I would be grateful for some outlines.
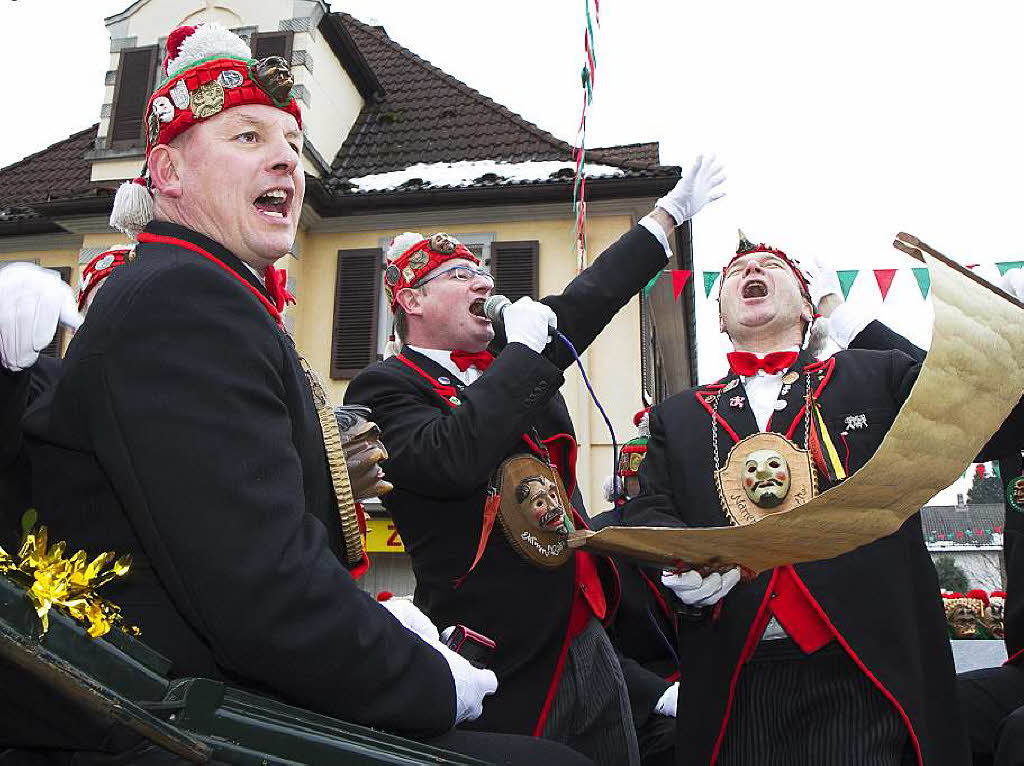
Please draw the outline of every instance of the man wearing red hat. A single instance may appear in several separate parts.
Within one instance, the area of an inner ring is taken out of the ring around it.
[[[521,555],[517,538],[495,520],[494,509],[509,492],[488,491],[494,475],[506,459],[526,452],[554,466],[572,502],[572,524],[585,524],[585,513],[575,488],[576,445],[567,408],[558,391],[574,357],[561,340],[549,340],[554,326],[582,353],[620,308],[665,266],[669,233],[716,197],[722,174],[711,161],[700,161],[638,226],[623,236],[557,295],[538,302],[524,297],[503,311],[506,345],[487,352],[495,331],[481,310],[495,283],[476,257],[448,235],[403,235],[394,241],[384,279],[403,346],[401,353],[366,369],[349,384],[345,401],[372,406],[389,454],[385,469],[395,488],[386,501],[411,556],[417,583],[415,602],[438,624],[462,623],[497,642],[491,666],[499,678],[499,689],[474,727],[529,734],[568,743],[600,763],[637,763],[637,748],[619,665],[600,624],[614,613],[618,583],[603,557],[576,553],[554,568]]]
[[[832,560],[778,568],[740,586],[735,571],[705,575],[692,571],[664,575],[663,581],[684,605],[701,607],[709,620],[681,624],[681,663],[685,675],[679,709],[703,708],[703,716],[679,717],[679,763],[848,764],[965,763],[969,758],[964,729],[956,704],[953,668],[935,574],[915,515],[899,532]],[[720,381],[678,394],[651,408],[649,449],[640,470],[641,496],[626,505],[624,517],[632,525],[719,526],[747,521],[717,488],[718,471],[732,447],[753,434],[762,434],[757,449],[736,462],[750,502],[760,515],[771,511],[795,482],[784,455],[810,455],[822,491],[860,468],[874,453],[917,377],[919,363],[902,352],[844,351],[822,363],[807,349],[821,340],[807,281],[798,264],[779,249],[742,240],[736,255],[723,270],[719,293],[721,325],[732,341],[731,373]],[[994,448],[1021,440],[1020,406],[990,445]]]
[[[254,61],[242,39],[216,24],[177,28],[168,38],[163,80],[147,103],[146,172],[118,191],[110,221],[135,239],[134,256],[99,292],[67,353],[60,379],[31,406],[23,421],[33,469],[33,498],[51,531],[88,550],[114,550],[134,556],[132,574],[109,594],[142,629],[147,643],[171,660],[173,676],[205,676],[254,687],[320,713],[420,737],[434,737],[481,713],[484,697],[495,690],[495,677],[448,650],[418,617],[394,615],[357,588],[351,573],[364,564],[353,550],[335,479],[336,454],[314,393],[323,391],[283,329],[282,312],[289,296],[273,264],[292,247],[304,193],[301,120],[286,62],[276,57]],[[435,742],[471,753],[491,753],[479,737],[451,732]],[[523,753],[522,745],[505,738],[497,749]]]

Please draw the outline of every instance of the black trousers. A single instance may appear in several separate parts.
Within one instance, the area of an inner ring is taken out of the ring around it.
[[[718,762],[722,766],[896,766],[916,762],[906,727],[894,708],[835,642],[810,655],[805,655],[790,638],[762,642],[740,674],[733,706]]]
[[[970,671],[957,676],[958,692],[967,726],[975,766],[1008,766],[1013,765],[1024,766],[1024,670],[1012,665]]]

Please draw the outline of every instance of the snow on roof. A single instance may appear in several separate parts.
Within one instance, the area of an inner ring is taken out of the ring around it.
[[[574,162],[553,160],[512,162],[489,160],[450,162],[418,163],[402,170],[374,174],[348,179],[348,183],[360,191],[381,191],[395,189],[413,180],[419,181],[423,186],[446,187],[472,186],[483,180],[492,183],[532,182],[553,180],[554,174],[575,173]],[[611,166],[587,163],[584,172],[588,178],[621,176],[625,174],[623,169]]]

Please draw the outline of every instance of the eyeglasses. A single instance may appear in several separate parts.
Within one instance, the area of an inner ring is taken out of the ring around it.
[[[476,277],[482,277],[494,285],[494,278],[490,271],[484,268],[480,268],[464,265],[456,265],[440,271],[416,284],[415,287],[421,287],[431,281],[445,275],[450,279],[464,282],[469,281]]]

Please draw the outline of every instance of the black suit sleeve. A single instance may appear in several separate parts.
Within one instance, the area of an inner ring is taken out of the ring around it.
[[[79,361],[75,380],[91,434],[103,434],[94,448],[160,578],[181,613],[208,642],[219,664],[242,678],[271,689],[295,703],[351,721],[409,732],[442,732],[453,724],[455,705],[453,681],[443,656],[411,634],[358,587],[330,550],[322,523],[305,511],[302,469],[293,443],[285,390],[286,350],[276,329],[230,279],[211,276],[209,268],[188,264],[143,283],[101,351]]]
[[[43,355],[39,357],[35,365],[28,369],[14,373],[0,367],[0,469],[4,469],[14,463],[21,453],[23,444],[23,433],[20,421],[29,404],[43,391],[55,382],[60,368],[60,361]]]
[[[1024,400],[1020,400],[998,431],[994,434],[976,457],[974,462],[984,462],[1019,453],[1024,446]],[[850,342],[850,349],[856,348],[882,351],[895,350],[907,355],[920,366],[927,353],[879,321],[872,321]],[[917,372],[915,368],[904,380],[893,381],[903,401],[909,394],[910,386],[916,379]],[[905,369],[905,364],[896,365]]]
[[[634,724],[638,727],[642,726],[653,712],[658,701],[671,684],[659,675],[645,668],[638,662],[624,655],[617,650],[630,704]]]
[[[578,353],[582,353],[623,306],[646,285],[651,278],[666,266],[665,251],[654,235],[638,224],[612,244],[588,267],[569,283],[561,294],[547,297],[541,300],[554,310],[558,318],[558,329],[572,342]],[[563,343],[556,339],[545,348],[545,352],[562,370],[574,363],[575,359]]]
[[[460,393],[461,404],[447,413],[439,409],[437,395],[418,381],[379,366],[364,371],[350,383],[345,396],[346,403],[367,405],[373,409],[373,418],[385,436],[385,445],[389,456],[384,466],[389,480],[423,495],[440,498],[465,497],[485,484],[511,447],[535,419],[537,411],[556,394],[563,381],[562,371],[545,357],[518,343],[512,343],[504,349],[484,375]]]

